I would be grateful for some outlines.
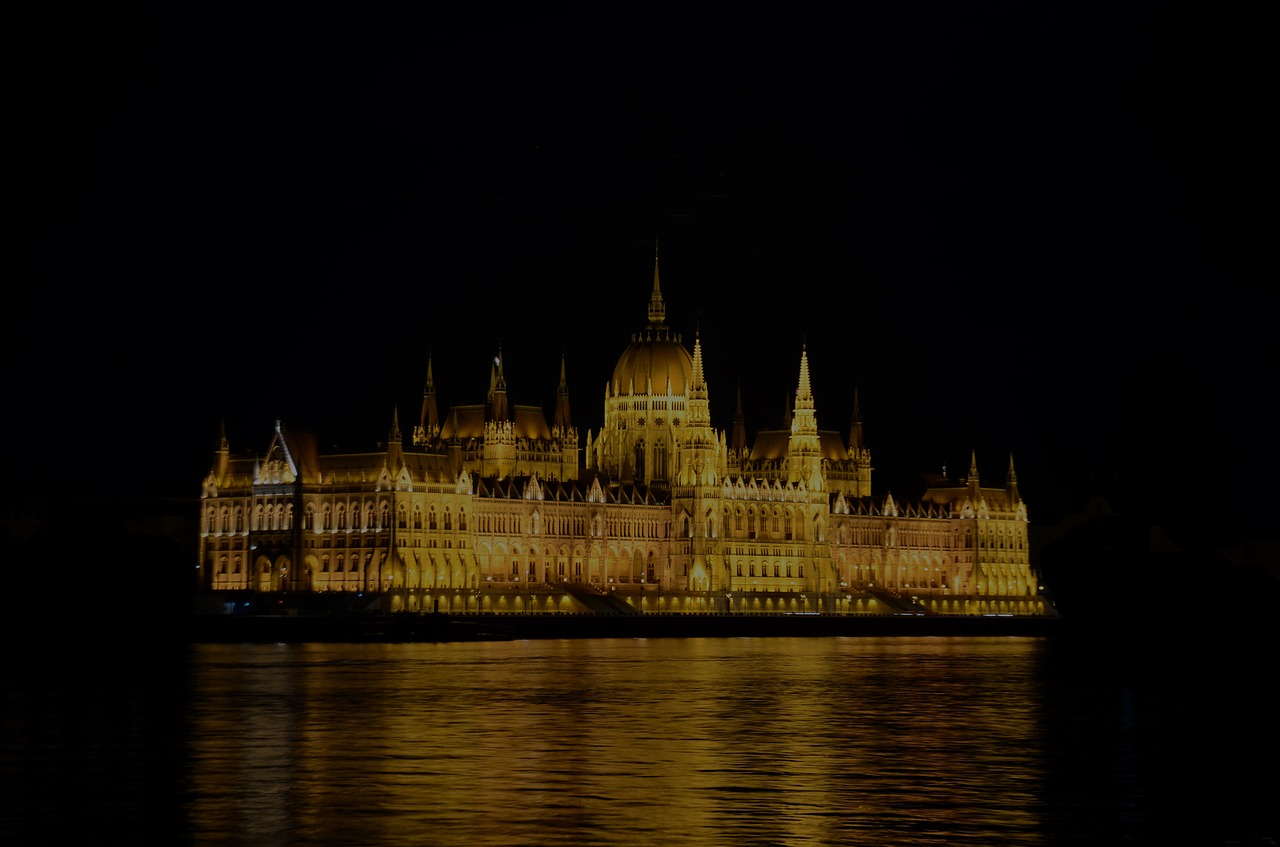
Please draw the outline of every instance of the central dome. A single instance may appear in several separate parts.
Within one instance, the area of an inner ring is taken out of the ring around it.
[[[668,382],[670,395],[687,396],[692,382],[693,366],[691,355],[676,336],[666,332],[651,332],[635,336],[616,364],[611,383],[611,393],[615,396],[627,394],[648,394],[652,385],[652,394],[668,394]]]
[[[646,329],[633,335],[631,343],[617,362],[610,385],[610,393],[615,396],[634,394],[643,395],[652,393],[660,395],[687,396],[693,377],[693,363],[691,354],[684,348],[679,335],[670,331],[665,322],[665,306],[660,289],[658,260],[655,246],[654,273],[648,308],[648,319]]]

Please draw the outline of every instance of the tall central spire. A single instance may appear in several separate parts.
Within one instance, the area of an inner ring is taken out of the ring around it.
[[[665,306],[660,289],[659,270],[658,243],[655,238],[653,287],[648,308],[648,320],[651,328],[659,328],[665,326]]]

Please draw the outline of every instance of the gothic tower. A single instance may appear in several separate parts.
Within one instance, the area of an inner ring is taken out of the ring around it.
[[[727,446],[723,433],[717,433],[711,425],[708,389],[704,376],[701,338],[696,336],[693,356],[692,379],[689,387],[686,424],[679,447],[678,472],[672,490],[672,512],[676,538],[672,546],[673,579],[675,584],[693,591],[724,590],[729,584],[729,572],[720,551],[720,487],[727,470]]]

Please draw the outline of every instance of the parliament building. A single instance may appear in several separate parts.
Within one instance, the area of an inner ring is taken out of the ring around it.
[[[873,493],[871,451],[865,443],[856,402],[849,435],[819,429],[806,349],[799,352],[794,398],[784,428],[759,432],[749,444],[740,407],[729,432],[712,426],[701,339],[695,337],[691,352],[668,326],[656,260],[645,324],[621,353],[605,391],[603,427],[583,437],[571,421],[563,358],[553,412],[509,401],[501,356],[493,362],[485,402],[440,409],[429,358],[420,415],[408,430],[393,409],[385,447],[363,453],[322,450],[313,434],[291,432],[280,422],[262,437],[260,453],[233,454],[224,430],[200,492],[199,584],[202,591],[230,597],[247,592],[346,596],[370,611],[466,614],[602,614],[1053,615],[1029,559],[1027,507],[1020,496],[1011,456],[999,486],[981,484],[975,456],[965,480],[928,488],[917,503]]]

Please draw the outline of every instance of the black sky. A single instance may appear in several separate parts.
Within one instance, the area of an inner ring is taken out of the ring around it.
[[[384,438],[395,406],[404,424],[416,419],[429,352],[444,406],[482,400],[491,356],[501,347],[514,402],[551,404],[563,354],[578,427],[599,428],[605,379],[644,315],[657,239],[670,322],[689,341],[702,334],[716,426],[728,427],[740,385],[749,429],[777,426],[807,346],[821,426],[847,431],[856,387],[882,493],[977,452],[985,479],[1000,479],[1011,451],[1033,510],[1058,511],[1070,494],[1115,485],[1173,504],[1223,486],[1238,508],[1261,515],[1264,422],[1274,394],[1273,267],[1261,260],[1265,112],[1260,25],[1242,12],[1170,4],[968,3],[845,5],[815,3],[459,11],[200,6],[29,12],[12,133],[18,134],[22,260],[9,288],[6,354],[13,405],[6,424],[20,448],[2,468],[10,491],[47,469],[84,485],[195,496],[222,420],[235,450],[265,449],[274,419],[358,446]]]

